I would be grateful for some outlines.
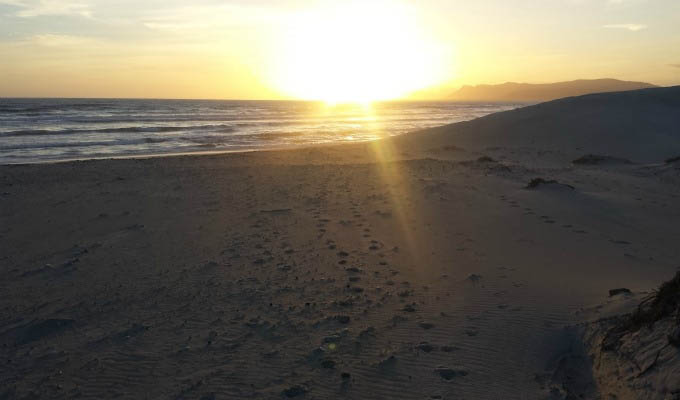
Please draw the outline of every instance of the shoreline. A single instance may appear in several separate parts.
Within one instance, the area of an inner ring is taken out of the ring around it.
[[[137,160],[144,160],[161,158],[184,157],[221,156],[227,156],[231,154],[243,154],[292,151],[316,149],[321,149],[333,146],[357,145],[370,143],[390,138],[380,138],[378,139],[361,141],[345,142],[334,142],[303,145],[287,147],[272,147],[255,149],[233,150],[200,151],[192,152],[165,153],[151,154],[136,154],[107,157],[102,157],[82,158],[58,160],[49,160],[32,162],[0,164],[0,167],[7,166],[17,166],[46,165],[68,163],[79,163],[93,161]],[[405,133],[401,135],[406,135],[411,133]],[[415,130],[413,133],[420,132]]]
[[[133,160],[141,160],[170,157],[185,157],[217,155],[222,155],[246,153],[250,153],[262,151],[284,151],[290,149],[284,148],[269,148],[265,149],[210,151],[187,152],[169,153],[147,154],[136,154],[107,157],[100,157],[82,158],[55,160],[50,160],[18,163],[0,164],[0,167],[5,166],[19,166],[42,165],[46,165],[68,163],[77,163],[93,161]]]

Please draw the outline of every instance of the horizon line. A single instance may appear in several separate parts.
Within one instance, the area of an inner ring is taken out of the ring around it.
[[[39,100],[61,99],[82,100],[156,100],[199,101],[264,101],[274,102],[278,101],[285,102],[316,102],[323,103],[327,101],[319,99],[249,99],[227,98],[191,98],[151,97],[88,97],[68,96],[64,97],[44,96],[0,96],[0,100],[14,99]],[[452,101],[454,100],[443,98],[421,99],[397,98],[394,99],[370,101],[373,103],[378,102],[392,102],[407,101],[416,102],[439,101]],[[352,104],[356,102],[340,102],[336,104]]]
[[[53,96],[0,96],[0,100],[13,99],[39,100],[60,99],[83,100],[175,100],[180,101],[184,100],[199,101],[263,101],[275,102],[277,101],[300,102],[312,102],[327,103],[327,101],[320,99],[268,98],[250,99],[228,98],[174,97],[107,97],[65,96],[61,97]],[[492,86],[498,86],[512,83],[516,84],[539,85],[566,83],[580,81],[614,80],[622,82],[641,83],[652,85],[658,88],[680,86],[680,82],[668,85],[664,85],[643,81],[628,81],[615,78],[581,78],[570,80],[549,82],[535,83],[508,81],[497,83],[467,84],[452,90],[459,90],[465,87]],[[422,98],[414,98],[404,97],[400,98],[377,100],[371,101],[371,103],[407,101],[414,102],[443,101],[466,101],[464,100],[456,100],[444,97]],[[352,104],[356,102],[348,101],[350,102],[339,102],[336,104]],[[480,102],[472,100],[470,102]]]

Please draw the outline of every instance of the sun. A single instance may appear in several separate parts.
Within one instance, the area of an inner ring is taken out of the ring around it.
[[[416,90],[435,85],[451,78],[453,74],[450,47],[442,45],[427,35],[418,22],[416,10],[411,6],[393,1],[374,1],[348,2],[326,3],[315,9],[299,13],[292,18],[285,32],[280,39],[272,69],[274,85],[286,95],[301,99],[322,100],[331,103],[368,103],[374,101],[400,98]]]

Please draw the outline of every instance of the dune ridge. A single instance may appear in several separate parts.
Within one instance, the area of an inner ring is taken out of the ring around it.
[[[561,99],[486,116],[472,121],[443,126],[422,132],[422,136],[408,135],[402,139],[413,145],[433,146],[451,144],[478,151],[496,148],[507,150],[536,149],[552,152],[563,161],[575,159],[589,153],[601,155],[613,156],[640,162],[661,162],[680,153],[680,86],[647,89],[610,93],[599,93]]]

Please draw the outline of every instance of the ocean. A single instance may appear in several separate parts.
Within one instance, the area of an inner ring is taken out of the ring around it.
[[[371,140],[450,123],[469,120],[492,113],[519,107],[523,104],[499,103],[422,102],[378,102],[369,106],[355,105],[330,106],[320,102],[288,101],[176,100],[114,99],[20,99],[0,98],[0,164],[32,163],[68,160],[201,152],[240,151],[289,147],[322,143]]]

